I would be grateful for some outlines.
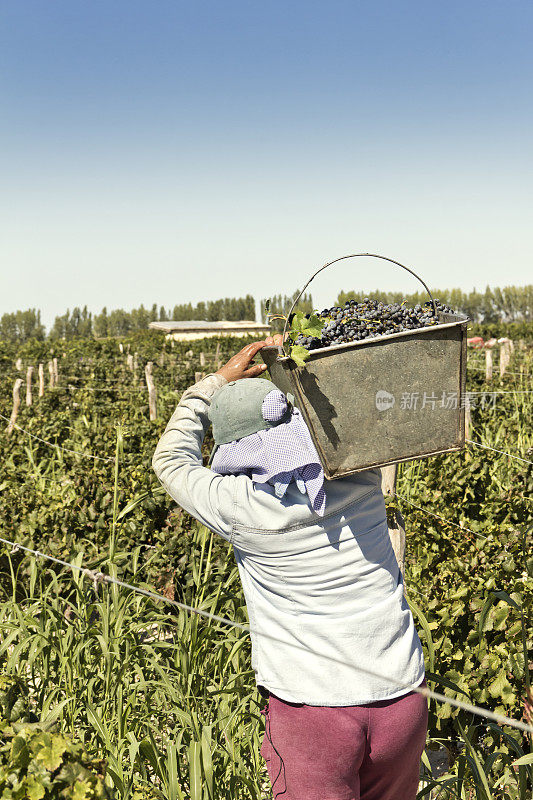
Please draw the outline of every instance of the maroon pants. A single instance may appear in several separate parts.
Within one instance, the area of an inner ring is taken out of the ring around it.
[[[396,800],[414,800],[418,788],[420,759],[425,745],[428,713],[426,698],[414,691],[397,698],[360,706],[320,707],[288,703],[271,694],[265,710],[265,734],[260,752],[266,762],[275,800]]]

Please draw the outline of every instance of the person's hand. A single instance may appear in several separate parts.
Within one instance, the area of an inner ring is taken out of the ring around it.
[[[282,334],[276,334],[273,336],[268,336],[265,340],[266,346],[272,346],[272,345],[280,347],[282,346]],[[284,339],[288,339],[288,334],[286,334]]]
[[[268,340],[274,337],[267,337],[269,339],[252,343],[246,346],[229,360],[228,362],[215,373],[223,376],[228,382],[237,380],[243,378],[251,378],[256,377],[263,373],[267,368],[266,364],[251,365],[252,360],[260,349],[270,343]]]
[[[256,377],[264,372],[267,368],[267,364],[251,365],[251,362],[259,350],[266,346],[276,346],[281,347],[283,339],[281,334],[276,334],[273,336],[268,336],[265,340],[253,343],[246,346],[234,356],[222,367],[214,374],[219,374],[226,378],[227,382],[245,378]]]

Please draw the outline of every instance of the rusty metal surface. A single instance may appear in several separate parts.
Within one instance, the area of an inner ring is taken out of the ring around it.
[[[298,368],[278,347],[264,348],[260,352],[269,369],[272,381],[284,392],[291,392],[308,425],[326,475],[331,480],[362,470],[464,448],[465,443],[464,410],[461,405],[466,379],[466,317],[439,313],[439,325],[411,331],[315,350],[304,368]]]

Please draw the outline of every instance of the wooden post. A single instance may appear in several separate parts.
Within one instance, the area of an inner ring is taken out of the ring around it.
[[[133,355],[130,353],[128,353],[127,356],[127,366],[133,373],[134,366],[133,359]]]
[[[119,350],[122,355],[124,351],[123,343],[121,341],[118,346],[119,346]]]
[[[199,371],[195,372],[195,383],[197,383],[202,380],[205,376],[206,375],[202,372],[197,372]]]
[[[33,366],[28,366],[26,374],[26,406],[32,406],[32,379],[34,368]]]
[[[164,364],[164,360],[165,354],[162,350],[158,358],[158,364],[159,366],[163,366]]]
[[[155,420],[157,417],[157,400],[156,391],[153,379],[152,372],[153,362],[147,362],[145,369],[145,378],[148,391],[149,405],[150,420]]]
[[[20,405],[20,388],[23,382],[21,378],[16,378],[13,389],[13,407],[10,419],[7,428],[7,435],[11,434],[16,422]]]
[[[22,359],[19,357],[16,361],[16,362],[15,366],[18,371],[22,370],[23,364]]]
[[[48,364],[49,380],[49,387],[51,390],[54,386],[54,373],[53,362],[49,360]]]
[[[500,342],[500,378],[503,377],[508,366],[510,361],[511,351],[508,339],[501,339]]]
[[[199,362],[201,367],[205,367],[206,362],[205,358],[205,354],[202,352],[200,352],[199,357]]]
[[[471,409],[470,398],[468,392],[465,397],[465,438],[468,439],[470,438],[471,426]]]
[[[491,381],[493,376],[493,370],[492,349],[485,349],[485,358],[486,362],[485,367],[485,381]]]
[[[215,354],[215,363],[218,364],[220,360],[220,342],[217,342],[217,344]]]
[[[405,529],[405,523],[399,510],[395,508],[390,508],[387,515],[389,537],[403,578],[405,578],[405,544],[406,540]],[[393,464],[381,468],[382,478],[382,489],[384,496],[394,496],[396,492],[397,465]]]
[[[58,361],[57,357],[54,357],[52,362],[53,364],[54,382],[54,384],[56,387],[59,381],[58,368]]]
[[[382,478],[382,491],[385,496],[394,496],[396,488],[397,468],[396,463],[391,465],[388,465],[381,468]]]

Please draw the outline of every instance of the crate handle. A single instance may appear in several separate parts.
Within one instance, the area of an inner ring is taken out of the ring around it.
[[[360,253],[346,255],[338,258],[325,264],[314,273],[304,286],[294,301],[287,315],[283,331],[282,340],[282,349],[286,356],[288,354],[285,349],[285,339],[289,318],[300,298],[314,278],[322,271],[333,264],[345,259],[356,257],[373,257],[381,259],[397,265],[407,271],[420,281],[429,295],[433,308],[434,316],[437,317],[437,310],[435,302],[427,285],[414,271],[397,261],[381,255],[368,253]]]

